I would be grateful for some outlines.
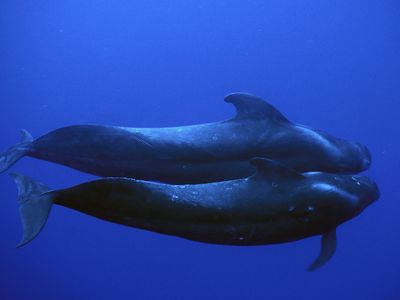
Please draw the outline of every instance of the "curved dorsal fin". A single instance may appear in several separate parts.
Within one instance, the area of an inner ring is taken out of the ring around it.
[[[235,107],[237,111],[237,116],[233,119],[267,119],[282,122],[289,122],[286,117],[281,114],[277,109],[270,104],[260,98],[250,94],[244,93],[232,93],[225,97],[224,101],[228,103],[232,103]]]
[[[306,178],[300,173],[274,160],[269,159],[265,158],[261,158],[257,157],[258,158],[252,158],[249,162],[257,168],[257,173],[253,175],[253,177],[260,178],[264,178],[271,181],[276,181],[292,179],[293,180],[301,180]]]

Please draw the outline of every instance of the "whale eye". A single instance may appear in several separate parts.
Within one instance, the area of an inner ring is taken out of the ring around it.
[[[315,211],[315,207],[310,205],[310,206],[307,207],[307,211],[309,211],[310,212]]]

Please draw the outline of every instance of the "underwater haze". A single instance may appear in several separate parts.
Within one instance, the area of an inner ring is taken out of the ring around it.
[[[330,132],[336,136],[360,142],[368,146],[373,156],[372,168],[364,173],[378,182],[382,197],[359,216],[338,228],[338,249],[332,260],[323,268],[311,273],[305,270],[319,253],[320,236],[286,244],[249,247],[210,245],[122,226],[98,219],[55,205],[43,231],[33,242],[21,248],[15,248],[22,235],[15,183],[7,174],[0,174],[0,300],[72,299],[360,299],[400,300],[400,218],[400,140],[400,3],[395,0],[336,1],[242,0],[199,1],[189,0],[97,0],[37,1],[3,0],[0,5],[0,98],[1,104],[0,133],[0,152],[19,141],[19,129],[24,128],[37,137],[57,128],[75,124],[98,124],[137,127],[160,127],[211,122],[232,118],[235,109],[223,101],[225,95],[237,91],[252,93],[270,102],[291,120]],[[26,157],[11,169],[33,177],[53,188],[64,188],[97,178],[62,166]]]

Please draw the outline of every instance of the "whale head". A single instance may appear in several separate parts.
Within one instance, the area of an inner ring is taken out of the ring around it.
[[[290,144],[296,145],[297,157],[294,154],[292,160],[287,163],[296,169],[304,171],[320,171],[345,174],[355,174],[367,170],[371,164],[371,155],[367,147],[360,143],[334,137],[327,133],[319,130],[313,129],[303,125],[295,125],[296,136],[290,139]]]
[[[326,222],[326,226],[336,226],[360,214],[366,208],[380,198],[380,192],[376,183],[370,178],[365,176],[343,175],[324,173],[306,173],[305,176],[312,181],[310,188],[307,192],[311,195],[315,206],[314,211],[320,214],[319,218],[322,222]]]

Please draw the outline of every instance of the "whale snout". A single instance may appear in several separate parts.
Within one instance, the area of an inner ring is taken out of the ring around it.
[[[359,192],[360,200],[360,210],[362,210],[376,201],[380,198],[380,190],[376,182],[370,178],[365,176],[356,176],[352,178],[354,178],[359,189],[358,194]]]
[[[364,171],[368,169],[371,165],[372,159],[371,154],[369,150],[365,145],[358,143],[356,143],[356,145],[359,150],[360,163],[360,167],[361,171]]]
[[[360,143],[356,142],[345,142],[342,146],[336,165],[339,171],[344,174],[352,174],[359,173],[368,169],[371,165],[372,157],[371,159],[371,154],[368,148],[364,145]]]
[[[375,202],[376,201],[380,198],[381,194],[380,190],[376,182],[372,181],[372,191],[370,195],[370,199],[371,203]]]

